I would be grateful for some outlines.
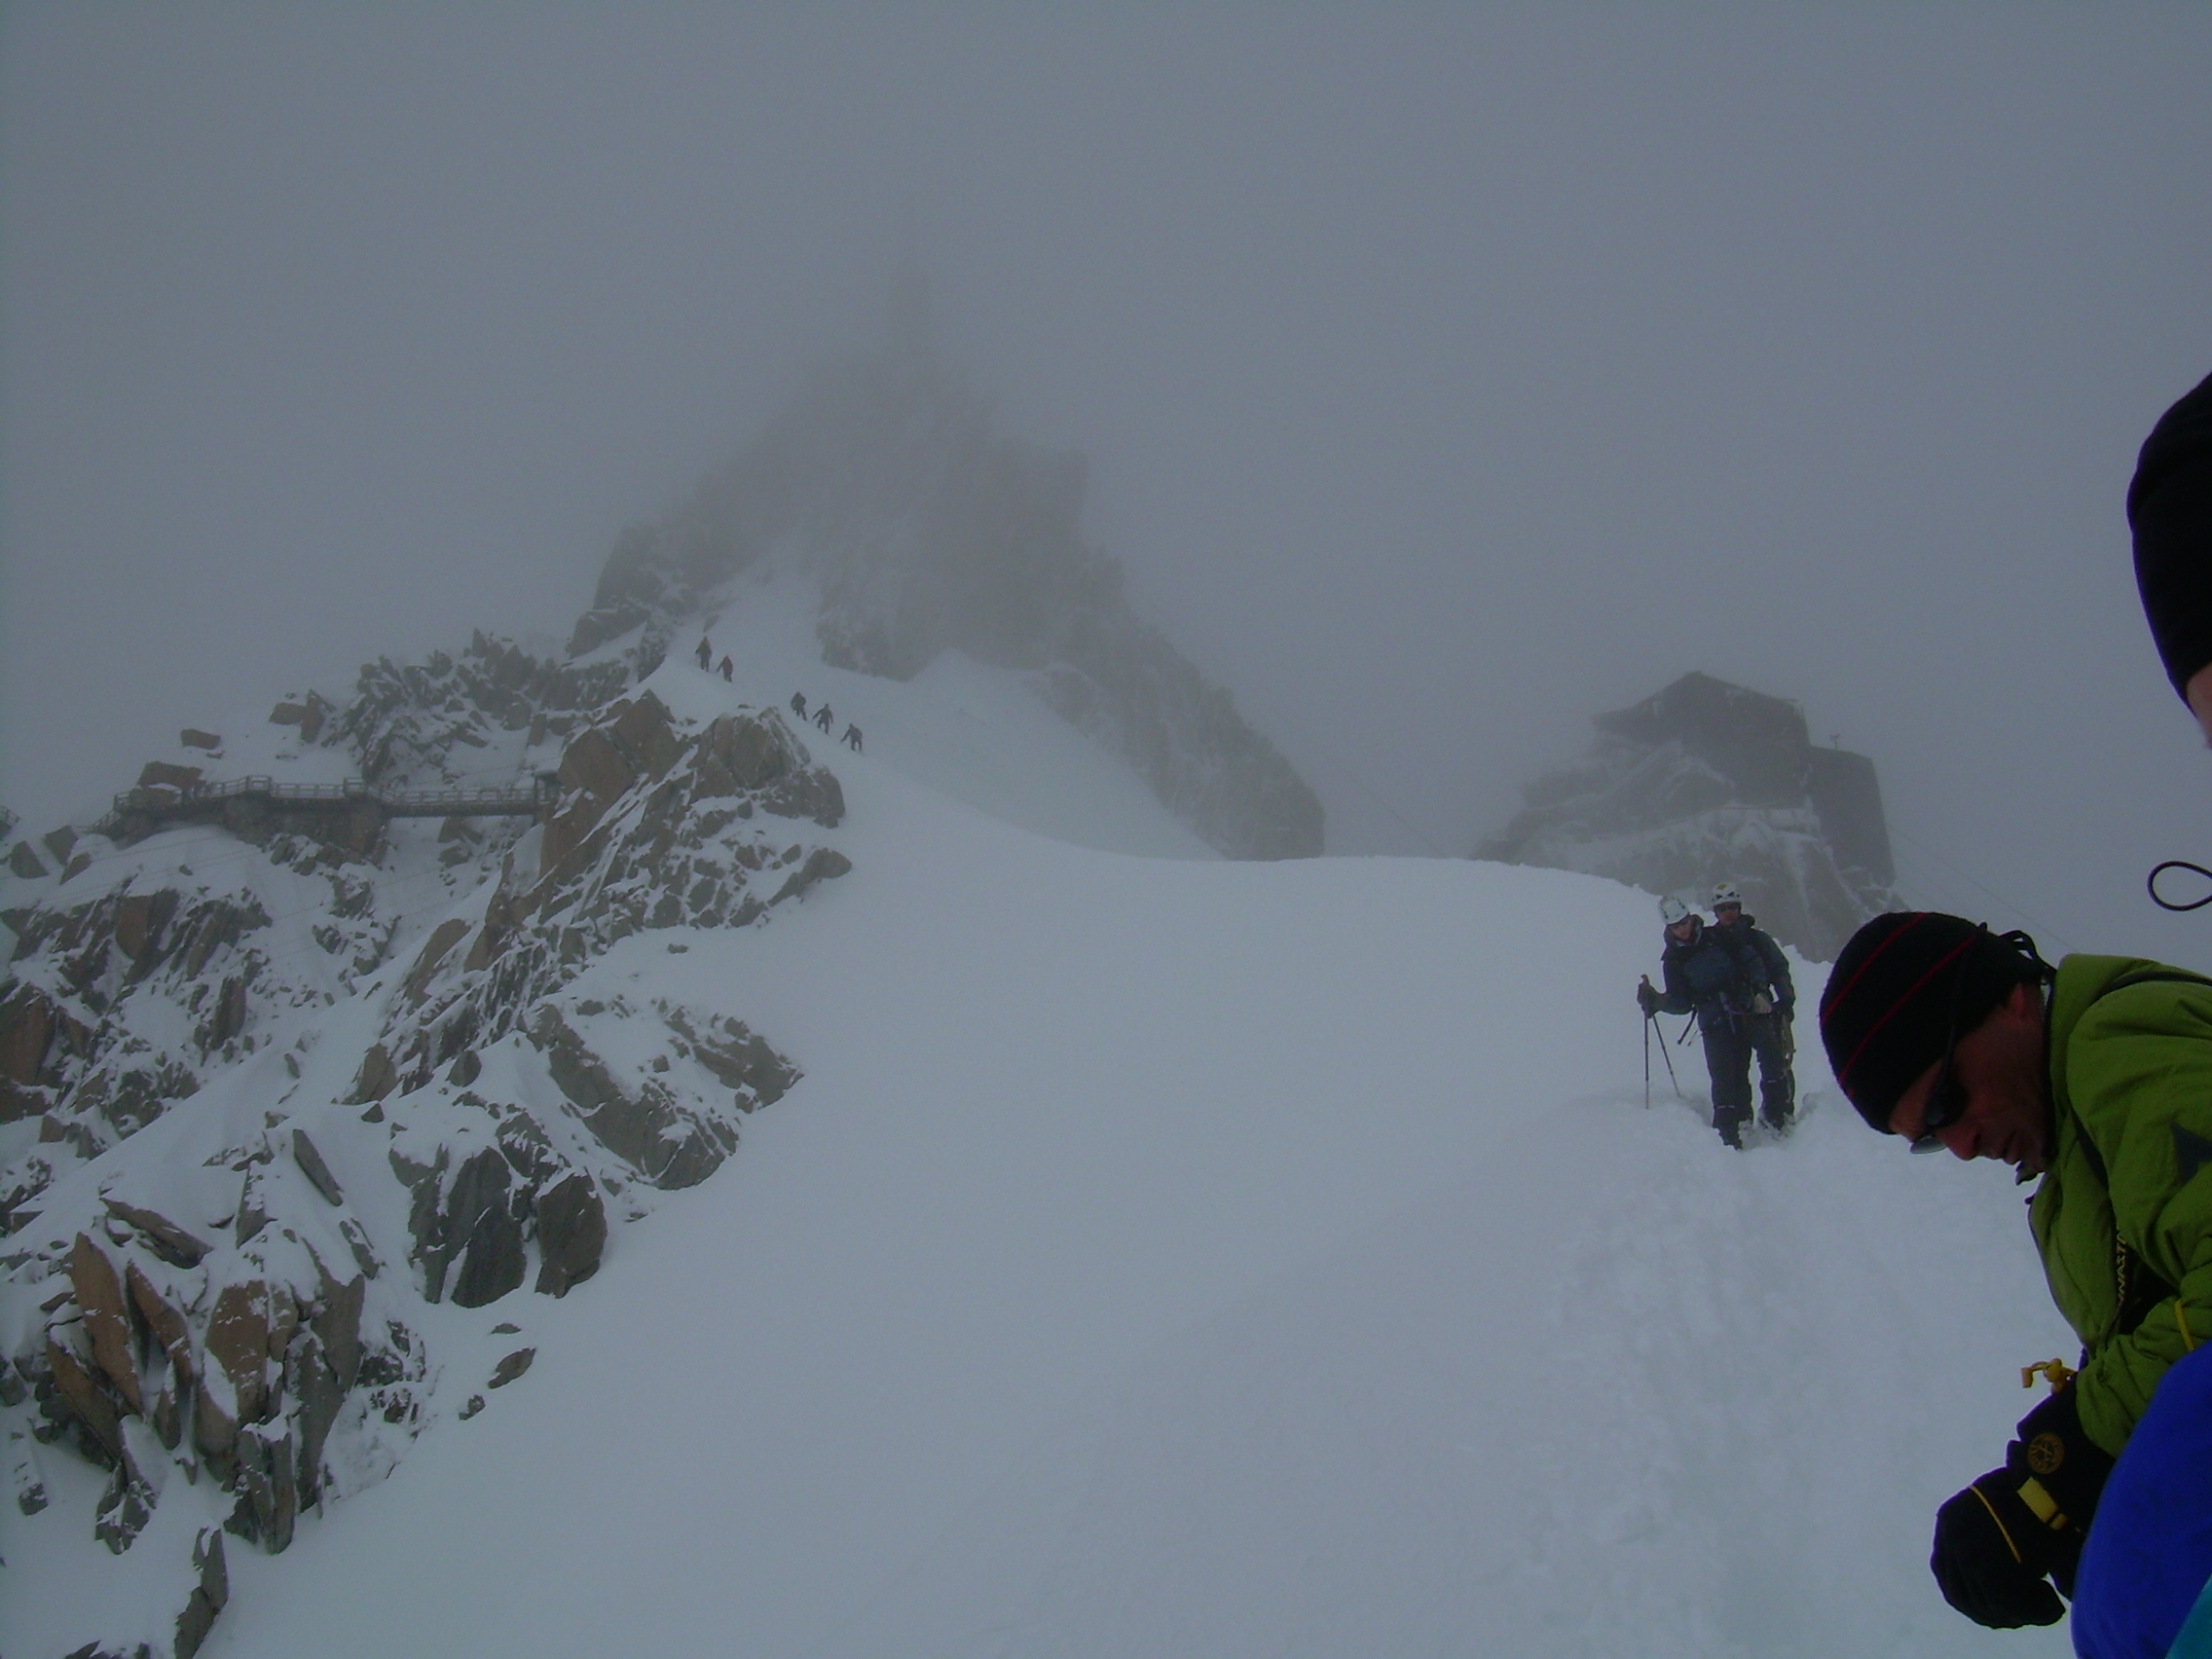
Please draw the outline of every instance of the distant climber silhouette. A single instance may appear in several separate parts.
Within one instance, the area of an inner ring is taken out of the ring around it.
[[[807,717],[806,700],[802,692],[794,692],[790,705],[793,710],[803,721]]]
[[[854,753],[863,752],[863,735],[860,727],[849,721],[840,741],[844,742]]]
[[[709,669],[713,655],[709,640],[703,635],[695,649],[695,655],[701,670],[705,671]]]
[[[814,723],[826,734],[832,728],[833,717],[830,707],[825,703],[817,712],[814,718]]]
[[[726,654],[721,657],[719,665],[719,672],[722,679],[727,682],[731,682],[733,679],[733,663],[731,657]]]

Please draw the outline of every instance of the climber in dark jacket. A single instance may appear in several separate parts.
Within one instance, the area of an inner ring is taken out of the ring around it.
[[[1749,1100],[1749,1060],[1752,1053],[1758,1057],[1760,1076],[1760,1117],[1770,1129],[1786,1134],[1794,1123],[1793,1024],[1794,993],[1788,961],[1778,943],[1744,913],[1741,895],[1732,884],[1724,883],[1714,890],[1713,932],[1737,947],[1751,974],[1751,995],[1734,1023],[1740,1051],[1730,1053],[1731,1079],[1741,1078],[1745,1100]]]
[[[796,716],[803,720],[807,718],[807,711],[806,700],[802,692],[794,692],[790,705]]]
[[[1695,1014],[1705,1048],[1713,1100],[1713,1125],[1725,1145],[1741,1149],[1743,1124],[1751,1117],[1749,1077],[1750,1046],[1738,1025],[1742,1013],[1748,1010],[1753,993],[1753,969],[1743,945],[1717,930],[1706,928],[1697,913],[1671,897],[1660,902],[1666,939],[1662,960],[1664,991],[1652,986],[1647,977],[1639,985],[1638,1000],[1647,1017],[1657,1013]]]

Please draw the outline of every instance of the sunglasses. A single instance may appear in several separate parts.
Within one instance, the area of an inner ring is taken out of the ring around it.
[[[1945,1149],[1939,1135],[1963,1117],[1969,1104],[1965,1087],[1958,1077],[1953,1063],[1957,1033],[1953,1030],[1943,1059],[1928,1096],[1921,1131],[1908,1145],[1913,1154],[1931,1154]]]
[[[1908,1144],[1912,1153],[1925,1155],[1943,1150],[1940,1132],[1958,1123],[1969,1107],[1966,1089],[1954,1067],[1964,989],[1972,954],[1972,948],[1963,954],[1954,983],[1948,1018],[1948,1033],[1944,1054],[1926,1101],[1920,1133]]]

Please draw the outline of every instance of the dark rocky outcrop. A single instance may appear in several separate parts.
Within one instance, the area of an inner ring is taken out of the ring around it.
[[[193,823],[60,829],[34,848],[0,827],[16,951],[0,992],[0,1123],[16,1124],[0,1172],[0,1233],[15,1233],[0,1280],[12,1348],[0,1354],[0,1442],[18,1507],[31,1514],[49,1503],[33,1446],[58,1448],[101,1471],[90,1525],[126,1570],[177,1539],[150,1526],[166,1493],[223,1493],[228,1539],[280,1552],[324,1502],[383,1477],[426,1420],[438,1366],[420,1334],[530,1288],[558,1300],[595,1277],[616,1229],[644,1216],[657,1192],[702,1181],[731,1155],[742,1116],[784,1095],[799,1072],[762,1037],[719,1010],[581,999],[571,986],[609,948],[644,931],[763,924],[852,866],[823,836],[844,818],[843,791],[777,711],[735,708],[694,724],[634,685],[626,663],[558,664],[480,634],[464,651],[409,665],[370,664],[351,701],[290,696],[271,716],[306,745],[341,748],[346,771],[414,792],[482,777],[493,746],[561,786],[544,820],[448,818],[433,835],[404,823],[388,837],[242,804]],[[230,1594],[223,1532],[200,1532],[175,1615],[173,1651],[198,1650]],[[195,768],[155,762],[146,789],[188,790]],[[374,1028],[324,1014],[352,999],[373,999]],[[382,1182],[385,1167],[406,1187],[405,1235]],[[521,1377],[535,1349],[502,1360],[493,1387]],[[185,747],[217,754],[214,734],[187,730]],[[60,1178],[99,1160],[96,1181]],[[431,1321],[418,1297],[450,1305]],[[340,1029],[352,1049],[319,1050]]]
[[[1693,672],[1639,704],[1596,718],[1598,736],[1585,758],[1528,786],[1522,813],[1476,851],[1477,858],[1586,871],[1700,903],[1721,879],[1740,885],[1761,927],[1815,959],[1830,959],[1862,919],[1900,905],[1874,763],[1864,756],[1813,746],[1796,704]]]

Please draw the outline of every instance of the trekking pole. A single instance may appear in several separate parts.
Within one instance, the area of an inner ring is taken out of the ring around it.
[[[1643,1028],[1643,1105],[1645,1110],[1650,1109],[1650,1081],[1649,1064],[1652,1016],[1646,1014]]]
[[[1660,1052],[1666,1065],[1671,1085],[1678,1099],[1687,1098],[1682,1095],[1668,1050],[1668,1046],[1662,1028],[1660,1032]],[[1656,1026],[1656,1017],[1654,1014],[1651,1023]],[[1694,1014],[1692,1019],[1694,1023]]]

